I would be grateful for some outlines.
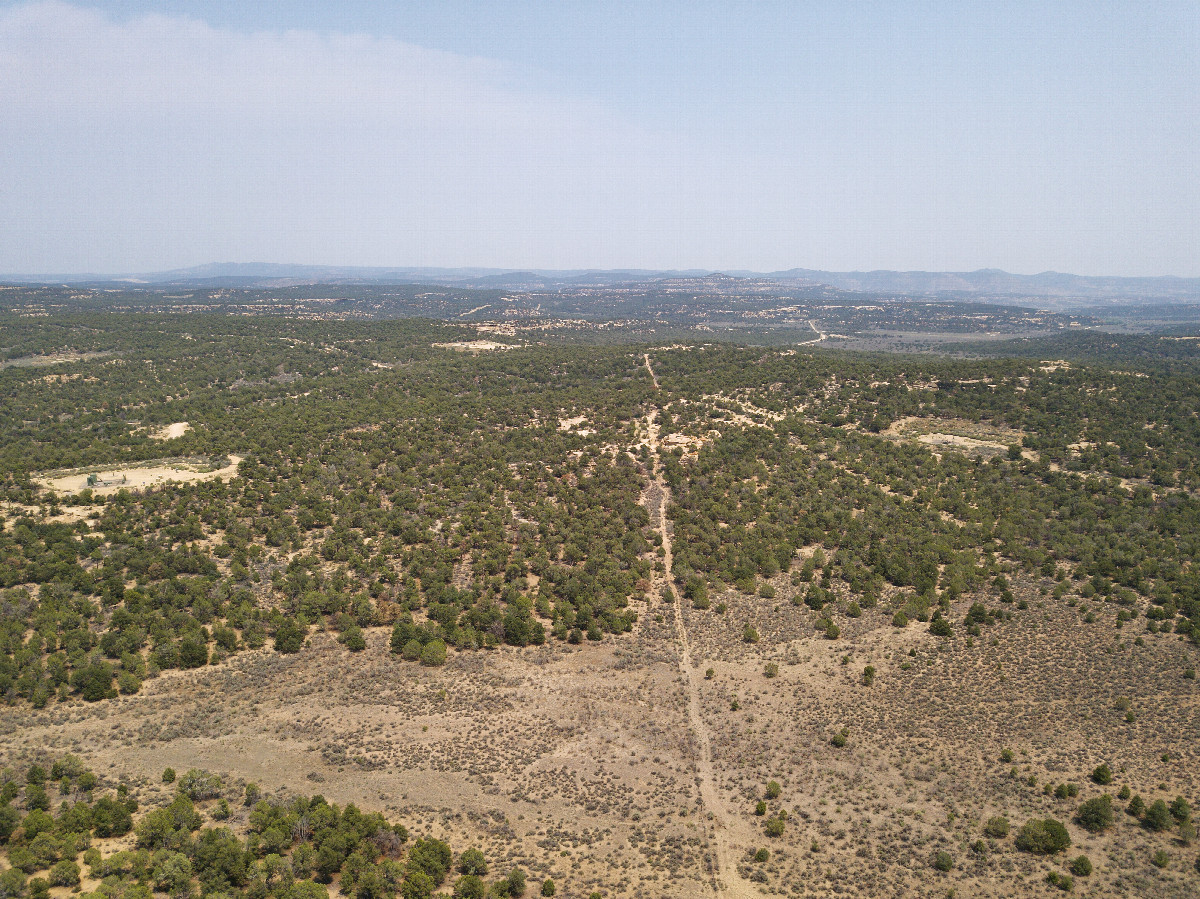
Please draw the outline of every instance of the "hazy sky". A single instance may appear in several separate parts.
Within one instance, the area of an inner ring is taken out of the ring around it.
[[[1200,3],[812,2],[365,2],[134,0],[14,3],[0,0],[0,272],[145,272],[215,261],[564,268],[631,267],[901,269],[1200,275]]]

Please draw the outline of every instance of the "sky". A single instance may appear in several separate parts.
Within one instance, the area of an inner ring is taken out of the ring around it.
[[[0,1],[0,273],[150,272],[214,262],[523,268],[884,269],[1200,276],[1200,2],[1007,2],[590,2],[586,0],[315,2],[198,0]]]

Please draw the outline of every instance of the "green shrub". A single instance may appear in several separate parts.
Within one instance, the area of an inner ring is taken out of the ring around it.
[[[943,872],[948,872],[954,868],[954,859],[948,852],[941,850],[936,853],[934,857],[933,866],[936,870]]]
[[[420,665],[428,667],[439,667],[445,663],[447,655],[447,648],[445,642],[440,639],[433,639],[422,648],[420,659]]]
[[[1031,819],[1024,824],[1016,837],[1016,845],[1018,849],[1036,854],[1053,854],[1063,851],[1071,845],[1070,837],[1064,825],[1055,819]]]
[[[487,890],[484,881],[478,875],[468,874],[460,877],[455,881],[452,894],[455,899],[485,899]]]
[[[276,652],[283,654],[293,654],[299,652],[307,635],[307,629],[299,625],[294,619],[284,618],[276,629],[273,639],[273,646]]]
[[[541,895],[544,897],[553,897],[556,893],[556,888],[553,880],[548,878],[543,883],[541,889]]]
[[[1094,769],[1091,775],[1091,779],[1098,785],[1106,785],[1111,784],[1113,777],[1112,771],[1108,765],[1103,763]]]
[[[759,848],[754,854],[754,861],[758,863],[764,863],[768,861],[770,856],[769,850],[765,848]]]
[[[996,816],[989,819],[984,826],[984,832],[987,836],[998,839],[1006,837],[1009,834],[1010,826],[1008,819],[1003,816]]]
[[[781,794],[781,785],[776,781],[772,780],[767,783],[765,790],[765,795],[768,800],[773,800],[778,798]]]
[[[1173,820],[1168,807],[1164,800],[1158,798],[1147,808],[1143,822],[1147,829],[1156,832],[1162,832],[1171,828]]]
[[[1190,806],[1186,799],[1182,796],[1177,796],[1170,805],[1170,813],[1175,820],[1180,823],[1188,823],[1191,819],[1191,811]]]
[[[48,879],[51,886],[64,887],[77,887],[80,883],[80,869],[76,862],[65,858],[53,865],[49,872]]]
[[[759,634],[753,626],[747,624],[744,629],[742,638],[745,643],[757,643],[759,640]]]
[[[221,779],[216,775],[209,772],[193,768],[184,774],[179,780],[177,788],[179,792],[193,801],[200,801],[215,797],[219,794],[221,786]]]
[[[477,849],[472,848],[466,850],[460,855],[459,864],[459,871],[464,874],[483,875],[488,874],[488,868],[485,857],[481,851]]]
[[[1069,867],[1072,874],[1078,877],[1085,877],[1090,875],[1093,870],[1092,862],[1084,855],[1080,855],[1071,861]]]
[[[935,636],[942,637],[949,637],[953,635],[953,630],[949,622],[944,618],[939,615],[932,620],[929,627],[929,633]]]
[[[1098,833],[1112,826],[1114,819],[1114,815],[1111,797],[1107,794],[1089,799],[1080,805],[1075,816],[1075,821],[1082,827],[1092,833]]]
[[[1073,890],[1074,884],[1073,878],[1069,875],[1061,874],[1058,872],[1049,872],[1046,876],[1046,881],[1064,892],[1069,892]]]

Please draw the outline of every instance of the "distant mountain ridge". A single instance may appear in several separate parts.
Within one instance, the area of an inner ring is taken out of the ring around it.
[[[689,279],[733,278],[775,282],[788,287],[825,285],[845,291],[920,297],[1034,297],[1101,301],[1120,300],[1200,301],[1200,278],[1085,276],[1053,272],[1025,276],[994,269],[960,272],[889,271],[835,272],[799,268],[765,273],[742,270],[670,270],[626,269],[528,270],[491,268],[383,267],[300,265],[269,263],[214,263],[156,273],[51,275],[0,275],[0,280],[12,283],[109,283],[127,285],[271,288],[312,284],[432,284],[468,288],[532,291],[595,287],[600,288]]]

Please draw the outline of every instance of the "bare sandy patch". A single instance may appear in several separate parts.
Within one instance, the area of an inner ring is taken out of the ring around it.
[[[65,352],[23,357],[0,361],[0,369],[11,368],[31,368],[85,361],[112,355],[112,351],[98,351],[81,353]]]
[[[559,418],[558,423],[558,430],[565,432],[569,431],[582,436],[589,436],[595,433],[594,429],[583,427],[579,427],[587,422],[585,415],[566,418]]]
[[[96,496],[107,496],[123,489],[131,490],[159,486],[170,483],[179,483],[217,479],[228,480],[236,475],[238,466],[244,457],[230,454],[226,465],[217,467],[199,460],[159,460],[105,469],[97,468],[37,476],[33,480],[43,488],[62,493],[77,493],[89,487]]]
[[[179,438],[192,429],[189,423],[185,422],[176,422],[154,431],[150,435],[151,439],[160,440],[164,441]]]
[[[960,452],[973,457],[990,457],[1006,452],[1011,444],[1020,444],[1024,436],[1022,431],[993,424],[956,419],[945,419],[906,417],[892,423],[883,433],[885,436],[916,441],[939,450],[946,450]]]
[[[449,349],[453,351],[475,354],[486,352],[516,349],[520,347],[512,344],[505,344],[487,340],[474,340],[470,341],[446,342],[433,344],[434,347]]]

